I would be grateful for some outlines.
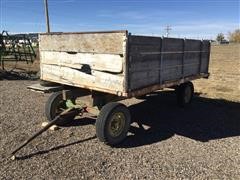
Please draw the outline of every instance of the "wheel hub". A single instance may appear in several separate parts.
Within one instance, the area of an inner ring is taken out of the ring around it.
[[[111,135],[111,136],[115,137],[119,136],[122,132],[124,128],[125,122],[125,117],[123,113],[122,112],[118,112],[118,113],[113,114],[111,119],[109,123],[109,131]]]

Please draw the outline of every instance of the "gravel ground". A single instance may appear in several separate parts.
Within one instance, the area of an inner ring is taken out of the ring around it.
[[[37,81],[19,80],[2,80],[0,84],[0,179],[7,179],[127,179],[207,179],[240,179],[240,103],[210,99],[203,97],[196,97],[190,107],[183,109],[176,107],[175,96],[171,93],[167,92],[157,96],[150,97],[145,101],[133,99],[122,101],[129,106],[134,121],[144,124],[144,130],[138,127],[137,123],[133,123],[128,138],[118,148],[112,148],[99,142],[95,136],[95,120],[91,118],[79,119],[71,126],[63,128],[57,131],[47,131],[23,149],[18,154],[19,160],[11,161],[8,157],[10,151],[41,127],[41,123],[45,121],[44,112],[44,104],[49,95],[26,90],[26,86],[34,83]]]

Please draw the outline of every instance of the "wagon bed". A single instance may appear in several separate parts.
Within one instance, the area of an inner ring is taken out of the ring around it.
[[[168,87],[172,87],[195,79],[206,78],[209,76],[208,70],[210,50],[210,41],[185,39],[145,36],[132,35],[126,31],[108,31],[106,32],[90,32],[68,33],[49,33],[40,35],[40,55],[41,79],[47,81],[55,82],[60,84],[83,88],[112,94],[125,97],[131,97],[143,95],[154,91]]]

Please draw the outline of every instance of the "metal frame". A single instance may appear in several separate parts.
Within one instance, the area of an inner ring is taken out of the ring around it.
[[[7,61],[11,61],[15,62],[24,61],[28,64],[29,63],[33,63],[36,57],[36,54],[31,44],[30,39],[27,35],[23,34],[13,35],[9,35],[7,31],[2,31],[4,32],[0,33],[0,63],[1,61],[0,65],[1,65],[3,70],[5,69],[4,66],[4,62]],[[23,40],[22,44],[21,42],[22,47],[20,48],[19,44],[19,40]],[[7,42],[9,43],[7,47]]]
[[[113,102],[122,100],[128,98],[126,97],[119,96],[112,94],[95,91],[80,88],[76,88],[66,87],[62,91],[63,95],[63,99],[66,100],[70,97],[74,97],[72,98],[76,99],[76,105],[83,105],[87,107],[87,110],[88,112],[97,116],[99,113],[101,108],[106,104],[110,102]]]

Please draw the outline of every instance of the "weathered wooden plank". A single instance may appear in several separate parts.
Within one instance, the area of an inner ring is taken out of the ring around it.
[[[142,54],[140,55],[150,54],[151,56],[151,53],[156,54],[160,54],[160,45],[153,46],[137,45],[134,45],[130,46],[130,49],[131,55]]]
[[[63,89],[63,86],[60,85],[56,86],[46,86],[48,87],[40,85],[40,83],[35,83],[37,84],[33,84],[29,86],[27,86],[27,89],[31,89],[29,90],[45,93],[50,93],[60,91]]]
[[[183,39],[169,38],[163,38],[162,42],[163,48],[162,47],[162,52],[179,52],[183,51],[183,43],[184,43]]]
[[[202,41],[202,51],[203,51],[201,55],[201,67],[200,69],[201,73],[206,73],[208,72],[209,60],[210,45],[209,41]]]
[[[130,72],[145,71],[160,70],[159,65],[159,59],[155,59],[157,60],[140,61],[135,63],[131,63]]]
[[[163,68],[161,74],[163,82],[166,81],[180,79],[182,76],[182,66],[180,65],[178,66],[172,66]]]
[[[42,51],[40,52],[41,58],[41,63],[48,64],[63,66],[70,67],[78,69],[80,69],[84,66],[88,65],[90,69],[102,71],[105,71],[117,73],[121,73],[123,70],[123,57],[119,55],[109,54],[101,54],[83,53],[79,53],[73,54],[65,52],[46,51]]]
[[[150,70],[152,71],[147,71],[135,72],[130,75],[130,83],[131,81],[130,86],[131,90],[142,88],[150,85],[157,84],[159,81],[159,71],[157,70]]]
[[[200,51],[200,49],[201,41],[199,40],[192,40],[186,39],[185,42],[185,51]]]
[[[185,55],[184,66],[184,76],[188,76],[196,74],[199,74],[200,58],[200,53],[196,53],[191,55],[187,54]]]
[[[183,53],[179,53],[179,52],[183,52],[184,42],[182,39],[168,38],[163,38],[162,43],[163,43],[162,46],[162,69],[166,69],[170,66],[173,66],[171,67],[182,65],[182,61]]]
[[[160,62],[161,38],[151,37],[144,37],[136,36],[135,35],[134,40],[129,41],[131,42],[130,54],[131,54],[130,79],[131,89],[137,89],[151,85],[155,83],[159,83],[160,74]]]
[[[200,74],[192,76],[182,78],[170,81],[165,81],[164,84],[157,84],[157,83],[150,86],[144,87],[146,88],[142,88],[129,92],[123,94],[123,95],[129,98],[132,97],[136,97],[151,93],[152,92],[163,89],[164,88],[169,88],[183,83],[191,81],[197,79],[202,78],[206,78],[210,75],[207,73],[203,73],[201,74]]]
[[[161,38],[159,37],[143,36],[140,36],[132,35],[130,36],[129,37],[129,41],[131,44],[132,45],[145,45],[143,46],[150,45],[155,45],[153,46],[158,45],[159,47],[161,40]]]
[[[115,92],[120,91],[118,92],[123,92],[123,81],[124,77],[120,75],[116,75],[109,73],[97,71],[92,70],[89,75],[86,73],[76,69],[74,69],[67,67],[63,67],[55,65],[41,64],[41,79],[45,80],[52,81],[62,84],[66,84],[74,86],[87,88],[92,89],[100,89],[107,90]]]
[[[111,33],[92,33],[80,34],[72,33],[63,34],[65,33],[60,34],[56,33],[46,34],[41,34],[40,37],[40,51],[63,51],[82,52],[95,53],[116,54],[123,54],[124,50],[123,51],[124,46],[125,45],[123,45],[127,35],[126,32],[115,32]]]
[[[199,63],[200,61],[201,41],[197,40],[185,40],[185,48],[184,57],[184,61],[186,64]]]
[[[162,59],[160,77],[162,82],[170,80],[173,80],[181,78],[182,74],[182,63],[183,57],[184,43],[183,39],[169,38],[163,38],[162,43]]]
[[[129,39],[130,44],[129,53],[131,57],[129,73],[129,77],[130,87],[132,90],[135,89],[139,89],[159,82],[159,71],[160,57],[161,43],[161,39],[160,37],[138,36],[130,36]]]
[[[185,46],[184,63],[184,76],[188,76],[198,74],[199,72],[200,61],[201,47],[201,41],[197,40],[185,40]]]
[[[138,54],[137,56],[137,54],[132,56],[131,57],[131,65],[137,63],[145,62],[148,63],[146,62],[151,63],[153,61],[160,61],[160,54],[154,54],[146,55],[142,55]]]
[[[184,76],[194,75],[195,74],[199,74],[199,67],[200,65],[199,60],[194,61],[195,60],[193,59],[191,59],[194,60],[190,62],[188,63],[184,63]]]
[[[156,71],[148,71],[138,72],[134,72],[131,74],[131,78],[133,81],[136,80],[140,79],[145,78],[156,76],[157,76],[157,71],[159,70],[154,70]]]
[[[197,62],[194,63],[190,64],[192,63],[184,64],[184,76],[186,77],[187,76],[199,74],[199,65],[201,65]]]
[[[175,66],[182,65],[182,58],[183,54],[166,54],[161,56],[163,57],[162,64],[162,69],[163,69],[168,66]]]

